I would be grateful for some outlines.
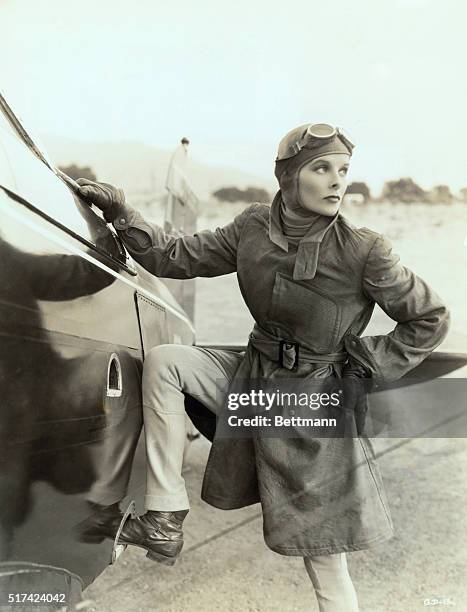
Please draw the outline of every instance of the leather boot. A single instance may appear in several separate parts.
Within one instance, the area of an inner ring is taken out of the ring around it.
[[[146,550],[148,559],[170,565],[174,564],[183,547],[183,537],[182,524],[189,510],[171,511],[156,511],[148,510],[144,515],[130,519],[124,524],[118,543],[135,545]]]

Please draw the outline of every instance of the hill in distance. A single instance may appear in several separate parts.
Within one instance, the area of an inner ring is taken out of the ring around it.
[[[57,166],[66,166],[74,163],[80,166],[90,166],[97,176],[98,180],[121,186],[128,194],[156,194],[164,191],[168,166],[173,151],[163,150],[134,141],[122,142],[87,142],[45,135],[41,137],[50,156]],[[209,199],[213,191],[225,186],[233,186],[243,189],[249,186],[261,187],[272,193],[274,189],[273,180],[269,183],[262,178],[231,168],[208,166],[192,159],[189,149],[189,163],[188,170],[189,178],[195,192],[200,199]]]

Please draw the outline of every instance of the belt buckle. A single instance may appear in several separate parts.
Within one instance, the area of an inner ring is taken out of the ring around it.
[[[286,367],[286,369],[294,370],[298,368],[299,354],[299,347],[300,349],[299,343],[295,342],[291,342],[286,340],[279,340],[279,363],[281,367]],[[293,366],[290,368],[284,365],[283,355],[284,345],[292,345],[295,350],[295,357]]]

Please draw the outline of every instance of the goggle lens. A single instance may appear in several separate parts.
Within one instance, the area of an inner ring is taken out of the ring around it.
[[[323,123],[319,124],[314,124],[309,126],[306,132],[306,136],[317,139],[327,139],[333,137],[336,133],[336,129],[332,126],[328,124]]]

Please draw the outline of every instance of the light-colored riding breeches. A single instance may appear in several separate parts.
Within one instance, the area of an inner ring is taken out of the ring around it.
[[[148,465],[145,503],[146,509],[159,510],[180,510],[190,508],[184,480],[181,474],[186,436],[186,420],[183,393],[187,393],[200,401],[206,408],[217,414],[221,408],[225,394],[242,358],[241,354],[233,351],[204,349],[199,347],[179,345],[161,345],[152,349],[146,356],[143,371],[143,409]]]
[[[242,357],[238,352],[223,350],[216,350],[180,345],[162,345],[152,349],[146,357],[143,372],[143,409],[148,466],[145,505],[148,510],[180,510],[190,508],[184,480],[181,475],[186,433],[186,420],[184,402],[184,392],[194,397],[207,408],[217,414],[222,407],[229,384],[234,376]],[[358,612],[357,597],[348,571],[345,553],[304,557],[305,566],[317,596],[320,612]]]

